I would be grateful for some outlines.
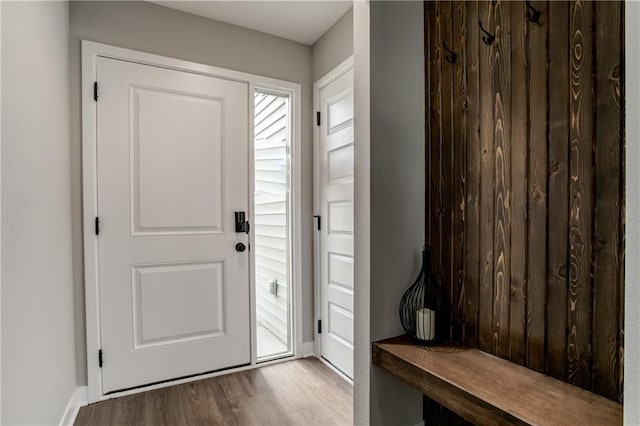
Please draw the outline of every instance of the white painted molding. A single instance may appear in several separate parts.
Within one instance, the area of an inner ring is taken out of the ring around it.
[[[303,342],[302,347],[301,356],[304,358],[315,356],[316,356],[315,347],[315,341],[310,341],[308,342]]]
[[[355,280],[354,285],[354,382],[353,399],[354,425],[370,425],[370,376],[371,372],[370,333],[370,253],[371,249],[370,238],[371,223],[370,206],[370,134],[371,128],[370,105],[370,6],[369,1],[354,1],[353,7],[354,19],[354,129],[355,135],[354,168],[354,212],[355,232],[354,251],[355,265],[354,276]]]
[[[351,56],[346,59],[314,83],[314,92],[317,92],[328,85],[335,80],[348,71],[353,68],[354,62],[354,58],[352,54]],[[317,105],[314,101],[314,105],[318,106]]]
[[[97,117],[96,106],[93,100],[93,84],[97,78],[97,57],[103,57],[127,61],[164,68],[247,83],[250,89],[249,110],[249,151],[253,152],[253,89],[258,88],[289,94],[291,101],[291,121],[293,128],[292,156],[295,160],[291,170],[294,189],[292,200],[293,228],[292,248],[293,260],[293,327],[294,357],[300,357],[302,346],[302,273],[301,267],[302,249],[302,196],[301,131],[302,88],[301,84],[227,69],[84,40],[82,40],[82,104],[83,190],[85,294],[88,396],[88,401],[93,403],[106,398],[102,389],[102,375],[97,358],[101,340],[99,279],[98,274],[97,240],[93,231],[94,219],[97,215],[97,143],[96,139]],[[255,302],[254,281],[251,277],[250,288],[252,317],[251,322],[255,325]],[[257,364],[255,338],[252,336],[252,362],[250,368],[255,368]],[[192,380],[208,377],[204,375]],[[224,374],[235,370],[227,370]],[[253,232],[250,237],[253,242]],[[249,181],[253,181],[252,174]]]
[[[60,426],[72,426],[74,423],[81,407],[88,405],[88,388],[85,386],[81,387],[77,387],[72,394],[59,423]]]

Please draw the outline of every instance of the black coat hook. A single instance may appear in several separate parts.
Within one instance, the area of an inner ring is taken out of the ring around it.
[[[446,60],[451,64],[455,64],[457,60],[457,54],[446,46],[445,42],[442,43],[442,44],[446,52],[445,57]]]
[[[483,36],[482,37],[482,41],[487,45],[492,45],[495,40],[495,35],[489,33],[483,26],[481,21],[477,22],[479,23],[480,28],[485,35]]]
[[[542,12],[538,10],[534,7],[531,4],[529,0],[526,0],[527,10],[527,16],[528,20],[532,23],[539,24],[539,21],[542,14]]]

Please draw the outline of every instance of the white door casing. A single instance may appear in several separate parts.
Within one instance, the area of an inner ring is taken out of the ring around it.
[[[319,243],[317,256],[320,306],[319,313],[322,329],[318,336],[320,340],[320,355],[351,379],[353,377],[354,277],[353,237],[354,225],[354,172],[353,71],[351,66],[343,67],[341,71],[330,73],[329,81],[317,84],[317,104],[321,117],[318,133],[316,152],[316,210],[320,217]]]
[[[104,352],[102,387],[104,393],[250,363],[250,341],[249,251],[236,252],[236,243],[249,243],[247,234],[235,232],[234,211],[249,212],[248,151],[248,84],[202,75],[100,57],[96,63],[100,94],[97,106],[97,180],[100,227],[98,243],[102,348]]]
[[[301,262],[294,259],[301,259],[302,207],[301,104],[301,84],[203,64],[90,41],[82,39],[82,150],[84,274],[88,395],[88,403],[221,375],[257,367],[255,333],[251,333],[251,364],[173,380],[105,395],[99,353],[102,346],[102,322],[99,269],[98,237],[94,232],[95,224],[94,219],[98,214],[97,153],[98,103],[94,99],[94,83],[97,79],[97,63],[100,58],[108,58],[205,76],[215,77],[247,84],[249,89],[248,97],[249,107],[248,127],[249,141],[249,165],[253,163],[253,104],[252,100],[255,89],[275,91],[290,96],[292,135],[291,151],[292,213],[292,269],[294,357],[299,357],[308,352],[302,342],[302,277]],[[251,312],[250,316],[251,330],[255,331],[256,322],[255,313],[256,296],[252,284],[249,288]],[[249,194],[253,192],[253,168],[249,167]],[[249,251],[250,269],[253,265],[254,251]],[[279,359],[260,363],[264,365],[284,361]],[[105,366],[109,361],[109,354],[107,349],[104,354]],[[249,242],[253,245],[253,227],[249,235]],[[250,220],[253,224],[252,205],[249,205]]]

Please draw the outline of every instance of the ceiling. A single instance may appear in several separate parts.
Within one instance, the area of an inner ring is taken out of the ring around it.
[[[246,1],[242,0],[228,1],[183,1],[177,0],[169,1],[150,1],[152,2],[167,7],[244,27],[263,32],[309,45],[314,44],[352,5],[352,1],[315,0],[293,1]]]

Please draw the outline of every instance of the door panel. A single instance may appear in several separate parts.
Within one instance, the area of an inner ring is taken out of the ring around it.
[[[320,214],[326,224],[320,231],[320,279],[321,319],[324,326],[321,335],[321,355],[350,378],[353,374],[353,290],[354,278],[353,237],[354,228],[353,183],[354,140],[353,123],[353,71],[350,70],[325,87],[320,90],[320,100],[321,116],[327,118],[321,122],[318,154]]]
[[[103,391],[108,392],[249,363],[250,359],[249,269],[247,252],[235,252],[235,243],[249,241],[245,233],[235,233],[234,211],[248,211],[248,86],[242,83],[100,57],[97,65],[100,96],[97,104],[98,138],[98,210],[102,226],[99,238],[99,270],[102,347],[104,352]]]
[[[133,292],[134,349],[187,341],[216,336],[224,333],[226,329],[225,320],[225,290],[224,263],[218,261],[208,262],[180,263],[161,265],[143,265],[133,266]],[[166,300],[171,301],[171,309],[167,309]],[[183,314],[190,311],[189,315]]]
[[[206,232],[222,233],[223,205],[222,147],[223,111],[223,100],[196,94],[181,93],[133,86],[131,90],[132,161],[131,166],[132,184],[133,234],[154,234]]]

